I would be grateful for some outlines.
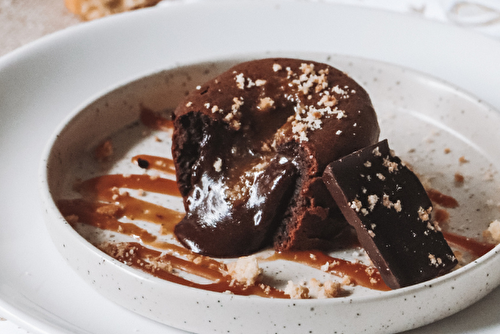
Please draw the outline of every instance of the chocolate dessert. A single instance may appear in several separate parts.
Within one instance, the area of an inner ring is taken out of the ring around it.
[[[360,150],[329,164],[323,175],[323,180],[349,223],[355,228],[360,242],[388,286],[394,289],[422,282],[448,272],[458,263],[438,226],[431,221],[432,204],[424,188],[415,174],[404,165],[398,157],[391,153],[386,139],[379,143]]]
[[[322,181],[321,176],[328,163],[378,141],[379,128],[375,112],[366,91],[343,72],[325,64],[294,59],[277,58],[257,60],[240,64],[211,80],[190,93],[175,111],[172,151],[179,189],[184,201],[186,216],[174,229],[179,241],[194,252],[219,257],[234,257],[252,253],[274,243],[275,250],[307,249],[322,247],[348,225]]]

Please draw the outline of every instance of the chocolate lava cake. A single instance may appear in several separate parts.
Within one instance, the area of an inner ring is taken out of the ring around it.
[[[235,257],[249,254],[271,245],[278,251],[323,248],[348,225],[320,177],[328,163],[362,148],[378,142],[379,130],[376,114],[366,91],[345,73],[326,64],[296,59],[275,58],[250,61],[238,65],[200,86],[189,94],[174,112],[174,129],[172,151],[176,169],[178,186],[184,201],[186,216],[175,228],[175,233],[180,242],[194,252],[217,257]]]

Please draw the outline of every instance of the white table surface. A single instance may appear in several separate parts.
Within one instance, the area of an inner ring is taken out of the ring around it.
[[[405,15],[414,15],[421,16],[427,19],[448,22],[451,24],[456,24],[456,22],[451,22],[445,11],[453,5],[453,0],[326,0],[334,2],[378,8],[405,13]],[[46,34],[69,25],[78,24],[77,19],[66,13],[61,13],[65,20],[60,26],[53,27],[37,26],[36,23],[29,25],[24,25],[25,29],[36,29],[30,35],[34,39],[41,37]],[[16,324],[10,321],[0,314],[0,333],[5,334],[25,334],[30,332],[20,327]],[[478,25],[474,23],[469,25],[470,29],[474,29],[495,39],[500,39],[500,23],[484,25]],[[19,6],[19,2],[11,0],[0,0],[0,13],[13,12],[14,6]],[[500,9],[500,1],[490,0],[478,0],[477,2],[490,7]],[[470,7],[469,14],[479,15],[476,8]],[[30,42],[30,38],[26,38],[25,43]],[[212,1],[210,0],[194,0],[196,1]],[[58,10],[63,10],[59,4]],[[0,31],[3,25],[0,21]],[[5,53],[0,50],[0,56]],[[160,3],[160,5],[168,5],[168,3],[164,4]],[[495,14],[488,12],[490,16]],[[468,24],[468,21],[464,21],[464,24]],[[63,4],[63,0],[59,1]],[[13,46],[9,45],[10,49]]]

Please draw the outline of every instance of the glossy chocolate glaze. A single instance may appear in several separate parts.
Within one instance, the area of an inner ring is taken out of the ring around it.
[[[379,132],[376,116],[367,93],[353,80],[342,72],[325,64],[293,59],[264,59],[240,64],[201,86],[187,96],[175,111],[172,151],[175,164],[179,189],[183,197],[187,215],[176,229],[176,235],[183,244],[193,250],[205,254],[231,257],[250,253],[265,246],[273,239],[276,250],[307,249],[323,246],[348,225],[321,180],[321,175],[327,163],[377,141]],[[267,200],[263,195],[259,208],[245,204],[250,197],[246,195],[257,183],[257,177],[252,176],[256,168],[270,179],[267,184],[280,184],[275,190],[259,184],[256,191],[269,196]],[[272,207],[276,208],[273,215],[265,215],[268,221],[256,223],[256,212],[265,212]],[[213,214],[209,220],[207,212],[221,212],[221,208],[228,208],[224,218]],[[286,158],[286,166],[273,162]],[[193,206],[200,198],[204,198],[204,204]],[[215,195],[212,188],[225,190]],[[260,226],[249,230],[240,226]],[[237,235],[245,235],[243,243]]]
[[[399,158],[391,154],[387,141],[385,140],[377,144],[358,151],[331,163],[326,169],[323,176],[324,181],[349,223],[355,228],[360,242],[381,274],[386,284],[393,289],[410,285],[425,281],[450,271],[458,262],[438,226],[431,221],[432,204],[424,188],[415,174],[404,165]]]

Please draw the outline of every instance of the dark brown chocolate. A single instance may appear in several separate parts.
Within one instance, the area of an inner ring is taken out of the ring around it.
[[[275,58],[250,61],[236,66],[192,91],[175,111],[172,153],[176,168],[178,186],[183,197],[187,215],[176,227],[176,236],[185,245],[196,252],[217,256],[238,256],[253,252],[274,242],[276,250],[315,248],[330,240],[348,225],[321,180],[321,175],[327,163],[378,141],[379,129],[376,116],[367,93],[353,80],[342,72],[325,64],[294,59]],[[267,220],[264,224],[249,205],[254,191],[269,195],[260,197],[263,213],[273,207],[273,215],[265,214]],[[268,186],[259,186],[258,173],[269,179]],[[207,215],[206,212],[221,212],[223,206],[229,208],[225,215]],[[224,189],[217,197],[213,194],[218,187]],[[288,162],[284,165],[277,163],[283,159]],[[201,198],[204,205],[195,206]],[[270,184],[280,184],[271,190]]]
[[[398,157],[393,155],[386,140],[360,150],[329,164],[322,177],[327,187],[349,223],[355,228],[360,242],[379,271],[386,284],[393,289],[411,285],[431,279],[449,271],[458,263],[438,226],[431,220],[432,204],[417,176],[404,165]]]

